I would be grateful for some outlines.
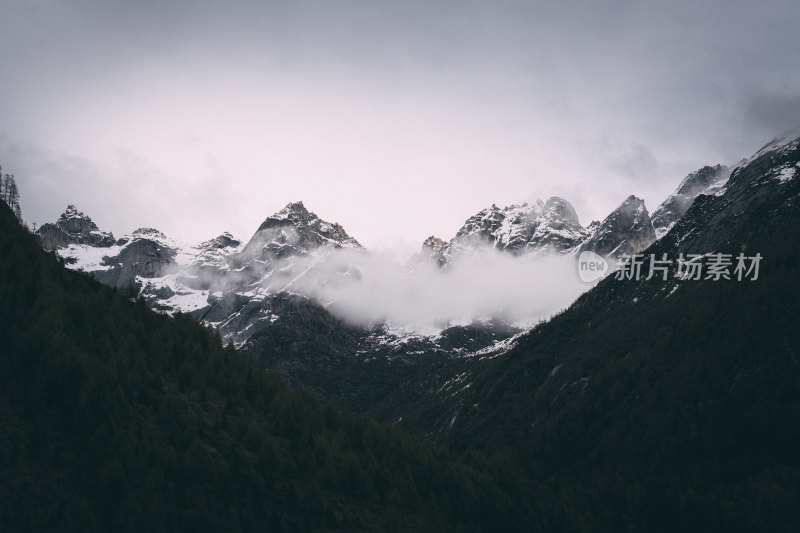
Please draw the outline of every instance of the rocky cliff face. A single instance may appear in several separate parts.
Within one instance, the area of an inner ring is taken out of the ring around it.
[[[97,226],[92,220],[73,205],[69,205],[65,211],[59,218],[57,222],[43,224],[36,232],[42,242],[43,247],[48,250],[54,250],[74,244],[86,245],[100,247],[109,247],[115,244],[114,236],[110,233],[101,232]]]
[[[103,257],[103,264],[107,269],[95,272],[95,277],[101,282],[118,287],[135,287],[140,288],[142,284],[140,279],[158,278],[164,276],[176,265],[175,258],[178,248],[172,243],[160,232],[151,228],[142,228],[135,231],[130,235],[119,240],[117,244],[108,251],[119,251],[116,255],[108,255]]]
[[[116,241],[111,233],[101,231],[92,220],[73,205],[69,205],[56,223],[43,224],[37,231],[44,248],[58,251],[68,265],[75,269],[90,272],[101,282],[120,288],[141,287],[141,278],[157,278],[164,275],[175,263],[177,247],[159,231],[151,228],[142,228]]]
[[[438,237],[430,236],[423,242],[420,254],[422,260],[432,261],[440,266],[444,266],[444,250],[447,243]]]
[[[643,200],[635,196],[631,195],[617,208],[596,227],[591,235],[580,247],[580,251],[591,251],[603,256],[616,256],[639,253],[656,241],[656,235],[652,222]]]

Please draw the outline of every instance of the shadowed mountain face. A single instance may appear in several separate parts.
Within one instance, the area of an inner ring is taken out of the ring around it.
[[[631,195],[620,206],[598,225],[594,229],[590,237],[580,245],[580,251],[591,251],[603,256],[619,256],[623,254],[633,254],[638,253],[650,246],[656,239],[655,229],[642,199]]]

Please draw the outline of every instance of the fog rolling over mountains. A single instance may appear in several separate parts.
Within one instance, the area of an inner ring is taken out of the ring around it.
[[[223,338],[240,345],[266,328],[273,328],[288,313],[310,304],[363,331],[378,331],[381,342],[400,342],[404,339],[426,337],[433,340],[446,328],[505,324],[503,338],[521,328],[526,328],[562,309],[592,285],[581,282],[576,275],[575,256],[586,249],[613,260],[620,255],[641,252],[680,217],[699,193],[718,190],[727,175],[717,171],[711,180],[703,169],[687,177],[673,196],[662,204],[652,220],[643,201],[631,195],[603,220],[583,226],[572,204],[560,197],[501,208],[493,205],[468,218],[450,241],[431,236],[423,242],[420,251],[403,264],[389,255],[368,251],[338,223],[326,222],[297,201],[265,219],[248,241],[241,241],[226,233],[192,246],[180,244],[153,228],[142,228],[118,239],[97,227],[89,216],[70,205],[55,223],[43,224],[37,232],[45,248],[56,251],[70,268],[86,272],[105,283],[138,292],[154,308],[165,312],[186,311],[219,330]]]
[[[381,323],[405,333],[434,334],[449,326],[496,319],[508,324],[530,325],[564,307],[586,288],[576,277],[571,255],[590,233],[577,223],[577,217],[567,201],[550,199],[547,204],[514,206],[501,210],[495,207],[470,218],[460,232],[435,256],[427,245],[404,265],[387,255],[368,252],[339,225],[324,222],[298,201],[266,219],[249,241],[244,244],[227,234],[193,246],[182,246],[153,229],[141,229],[119,239],[100,231],[90,218],[71,205],[55,224],[44,224],[38,232],[46,248],[57,250],[70,267],[93,274],[99,280],[118,287],[135,287],[154,308],[169,312],[178,310],[192,313],[239,344],[277,319],[276,299],[307,298],[349,323],[363,327]],[[557,211],[563,207],[568,212],[566,217]]]

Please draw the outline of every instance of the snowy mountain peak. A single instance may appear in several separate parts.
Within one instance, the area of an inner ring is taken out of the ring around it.
[[[115,242],[113,234],[100,231],[92,219],[77,209],[75,205],[70,204],[55,223],[45,223],[36,232],[42,241],[44,247],[49,250],[59,249],[74,244],[84,244],[92,246],[107,247],[112,246]]]
[[[730,174],[730,169],[723,165],[718,165],[712,166],[706,166],[695,172],[690,174],[682,181],[677,190],[677,194],[686,195],[690,195],[695,194],[699,191],[710,191],[715,192],[724,185]],[[707,194],[707,192],[701,192],[701,194]]]
[[[729,179],[731,171],[728,167],[721,165],[706,166],[686,176],[674,193],[658,206],[653,213],[652,219],[656,234],[659,239],[665,235],[672,227],[688,210],[696,198],[702,194],[716,194],[720,192]]]
[[[430,249],[436,251],[446,244],[442,239],[434,236],[428,236],[423,243],[423,248]]]
[[[552,219],[557,219],[569,224],[580,225],[576,211],[570,202],[563,198],[555,196],[552,196],[545,201],[537,200],[532,207],[532,212],[540,216]]]
[[[572,205],[565,199],[558,197],[551,197],[539,207],[540,211],[540,221],[527,243],[527,248],[542,253],[564,253],[572,250],[580,244],[588,235],[587,230],[580,225],[577,213]]]
[[[623,205],[627,204],[628,203],[634,203],[638,205],[644,205],[644,200],[632,194],[630,194],[623,203]]]
[[[543,206],[543,210],[554,217],[561,218],[564,222],[575,225],[579,225],[579,220],[576,212],[573,206],[566,200],[555,196],[548,199]]]
[[[282,209],[268,218],[282,220],[301,220],[312,215],[305,207],[302,201],[297,202],[291,202]]]
[[[798,153],[800,149],[800,127],[786,134],[775,139],[763,147],[751,157],[746,159],[732,171],[726,189],[740,185],[751,187],[762,185],[777,185],[781,187],[789,185],[795,181],[800,172],[800,161],[798,161]]]
[[[61,214],[60,219],[79,218],[88,218],[85,214],[79,211],[74,204],[70,204],[66,207],[65,212]]]
[[[643,214],[648,212],[647,211],[644,200],[634,195],[629,195],[618,208],[616,208],[606,220],[611,217],[615,217],[632,215],[635,220],[639,220]]]
[[[98,230],[97,226],[92,220],[92,219],[77,209],[75,205],[70,204],[60,216],[56,224],[66,231],[74,232]]]
[[[152,228],[139,228],[132,233],[133,238],[141,238],[156,239],[165,240],[168,238],[163,233],[156,229]]]
[[[795,149],[800,143],[800,126],[797,127],[774,139],[765,145],[752,156],[743,160],[738,166],[743,166],[770,152],[789,151]]]
[[[499,208],[494,204],[469,218],[451,241],[438,246],[431,246],[435,241],[424,243],[440,265],[445,265],[463,253],[480,246],[488,246],[514,253],[532,252],[537,253],[564,253],[575,248],[587,237],[587,232],[580,224],[574,207],[565,199],[558,197],[551,197],[546,201],[538,200],[532,204],[525,203]]]
[[[198,245],[198,248],[203,249],[214,249],[235,248],[241,245],[241,241],[233,237],[232,233],[225,232],[220,235],[212,239],[203,242]]]
[[[775,221],[784,220],[783,224],[796,225],[798,184],[797,176],[800,172],[800,128],[775,139],[747,158],[730,172],[730,177],[717,193],[698,197],[690,209],[663,239],[665,246],[673,246],[679,251],[692,253],[697,251],[763,252],[763,237],[757,237],[759,231],[768,233],[779,242],[785,238],[783,226]],[[730,243],[741,243],[734,247]]]
[[[139,228],[131,233],[120,238],[116,241],[116,245],[123,246],[141,240],[151,241],[161,246],[177,250],[177,249],[181,248],[176,242],[157,229],[148,227],[142,227],[144,228]]]
[[[87,272],[102,282],[119,287],[139,286],[140,293],[151,306],[164,312],[189,311],[205,323],[216,327],[224,337],[242,343],[293,315],[289,322],[319,316],[317,307],[304,308],[311,300],[308,293],[322,287],[338,287],[361,276],[355,254],[333,252],[334,248],[362,249],[339,223],[325,222],[299,202],[293,202],[266,218],[246,245],[227,232],[192,247],[179,247],[157,229],[142,228],[116,242],[111,234],[101,232],[91,219],[71,204],[53,224],[45,224],[37,231],[45,248],[56,249],[70,268]],[[469,260],[469,251],[485,246],[512,255],[574,254],[586,250],[609,256],[641,252],[656,240],[654,223],[670,216],[682,219],[658,246],[680,243],[682,251],[716,250],[734,232],[745,236],[748,220],[737,217],[750,203],[774,196],[776,209],[791,205],[786,194],[795,194],[800,164],[800,140],[796,137],[774,140],[732,173],[722,166],[705,167],[683,179],[672,197],[658,208],[651,219],[643,200],[631,194],[607,217],[582,228],[573,205],[559,196],[500,208],[495,203],[468,218],[450,242],[431,235],[408,265],[410,271],[419,266],[427,269],[437,265],[446,269],[457,260]],[[694,232],[693,221],[711,219],[712,231]],[[707,217],[714,210],[726,213],[725,218]],[[692,200],[694,207],[684,214]],[[294,311],[305,308],[300,317]],[[326,298],[325,305],[337,304]]]
[[[265,220],[241,252],[239,260],[248,261],[254,259],[265,261],[286,256],[306,254],[312,250],[324,246],[331,246],[335,248],[362,248],[354,238],[350,237],[340,224],[327,222],[321,219],[314,213],[307,210],[302,202],[293,202]]]

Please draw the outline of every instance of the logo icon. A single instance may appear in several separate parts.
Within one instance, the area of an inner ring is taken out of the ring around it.
[[[590,251],[584,251],[579,255],[578,262],[578,273],[580,280],[586,283],[590,283],[604,277],[609,268],[609,264],[602,256]]]

